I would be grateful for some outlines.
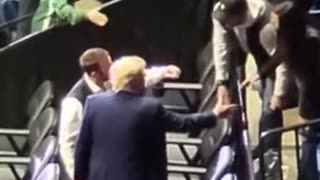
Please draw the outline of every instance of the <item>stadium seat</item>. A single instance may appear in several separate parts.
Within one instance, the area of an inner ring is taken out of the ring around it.
[[[42,141],[52,132],[56,124],[57,120],[57,116],[55,111],[52,107],[48,107],[43,111],[41,113],[37,119],[31,124],[29,129],[0,129],[0,135],[2,136],[6,136],[8,139],[14,150],[14,152],[0,152],[0,156],[16,156],[14,155],[24,156],[28,154],[28,152],[32,152],[33,149],[37,148]],[[24,144],[22,148],[20,148],[18,144],[13,137],[15,136],[26,137],[27,137],[28,141]]]
[[[5,23],[14,20],[18,17],[19,4],[19,0],[2,0],[0,6],[0,10],[2,13],[3,18]],[[7,36],[8,34],[8,42],[6,43],[9,43],[15,40],[16,35],[17,25],[15,24],[13,25],[11,25],[6,28],[3,29],[8,32]]]
[[[37,119],[39,115],[46,107],[50,106],[54,96],[53,87],[53,85],[51,81],[47,80],[43,82],[42,82],[31,96],[29,99],[25,112],[25,116],[23,120],[21,120],[21,122],[26,128],[30,128],[31,124]]]
[[[28,128],[39,115],[44,108],[49,106],[54,96],[53,89],[53,85],[51,81],[47,80],[42,83],[41,84],[33,94],[29,100],[26,111],[28,125],[27,123]]]
[[[184,166],[168,166],[168,172],[170,173],[179,174],[183,174],[186,179],[191,179],[190,175],[197,175],[201,177],[201,179],[206,180],[221,180],[227,174],[233,162],[234,158],[234,154],[235,154],[233,150],[230,146],[224,146],[219,149],[219,151],[215,157],[211,157],[210,159],[212,159],[210,163],[207,167]]]
[[[268,151],[264,153],[264,167],[265,177],[267,177],[267,179],[274,180],[282,179],[278,176],[280,176],[279,169],[281,169],[281,163],[279,157],[279,153],[272,150],[268,150]],[[258,158],[254,160],[254,167],[255,179],[258,180],[262,180],[261,177],[261,171],[260,162],[260,158]]]
[[[49,136],[31,153],[30,157],[0,157],[0,164],[7,165],[8,165],[11,171],[17,180],[23,179],[24,180],[31,180],[36,178],[39,174],[45,167],[47,164],[55,160],[55,157],[57,153],[57,141],[56,137],[52,136]],[[20,176],[15,167],[15,165],[27,165],[27,169],[22,179]]]
[[[210,129],[204,131],[200,138],[184,138],[186,139],[179,138],[175,139],[173,138],[167,139],[167,145],[177,145],[184,158],[184,161],[178,161],[169,159],[167,164],[174,165],[178,165],[199,166],[206,167],[210,163],[212,158],[216,155],[220,148],[222,147],[226,137],[227,137],[230,132],[230,124],[228,120],[218,120],[216,126]],[[187,151],[187,146],[192,146],[197,148],[196,152],[192,157]]]
[[[20,0],[2,0],[1,5],[1,10],[3,11],[4,17],[7,22],[10,21],[11,21],[17,18],[18,17],[19,1]]]
[[[171,174],[182,174],[187,180],[191,180],[191,175],[197,175],[203,178],[213,180],[217,180],[223,176],[227,171],[229,167],[232,163],[234,158],[234,154],[233,149],[229,146],[225,146],[224,143],[230,132],[230,124],[228,120],[221,120],[217,122],[216,127],[207,130],[201,135],[201,139],[197,138],[173,139],[167,139],[167,144],[173,144],[178,145],[180,151],[184,157],[184,161],[177,161],[168,159],[168,172]],[[191,146],[198,147],[196,152],[192,157],[186,148]]]
[[[184,83],[174,82],[176,83],[171,82],[167,82],[165,83],[160,83],[154,86],[153,87],[153,95],[157,97],[163,96],[164,95],[166,91],[176,91],[180,94],[184,101],[186,105],[187,106],[185,106],[165,105],[166,109],[174,111],[179,112],[180,109],[186,109],[183,111],[190,112],[196,112],[198,107],[197,102],[192,102],[190,97],[188,96],[187,91],[191,91],[195,93],[195,98],[196,98],[198,102],[200,97],[199,97],[201,89],[202,89],[202,85],[198,83]]]
[[[9,30],[9,28],[1,28],[0,31],[0,48],[5,46],[11,42],[12,40],[12,36]],[[0,23],[1,25],[6,23],[7,22],[6,20],[5,13],[1,4],[0,5]]]
[[[237,180],[237,177],[233,174],[228,174],[224,175],[221,179],[222,180]]]
[[[60,174],[60,168],[58,164],[54,163],[51,163],[47,165],[36,178],[31,179],[33,180],[59,180]]]

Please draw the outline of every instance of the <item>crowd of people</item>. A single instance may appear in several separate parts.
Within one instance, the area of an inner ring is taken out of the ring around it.
[[[103,180],[107,179],[126,180],[167,180],[166,165],[165,132],[169,130],[189,131],[193,128],[207,128],[213,126],[218,119],[229,115],[238,107],[236,86],[235,79],[243,80],[242,88],[251,87],[259,92],[262,102],[259,130],[260,134],[270,129],[283,126],[282,111],[293,106],[290,99],[294,88],[298,88],[298,98],[299,114],[301,118],[307,121],[320,118],[320,86],[314,81],[320,78],[320,63],[317,56],[309,52],[312,39],[308,38],[306,31],[306,16],[312,5],[311,0],[301,1],[284,1],[275,5],[263,0],[219,0],[214,5],[212,14],[213,34],[212,32],[213,52],[212,60],[215,65],[215,81],[218,86],[217,91],[217,104],[211,111],[184,116],[167,111],[160,103],[153,99],[144,96],[145,88],[166,79],[178,79],[181,71],[176,65],[170,65],[145,69],[146,63],[142,58],[135,56],[125,56],[113,62],[111,56],[107,50],[100,48],[92,48],[85,51],[79,59],[80,67],[83,71],[83,75],[66,96],[61,103],[61,111],[59,121],[59,156],[65,179],[73,180]],[[74,25],[86,19],[100,27],[106,26],[109,17],[95,9],[85,12],[69,4],[64,0],[41,0],[32,22],[32,32],[40,31],[64,23],[68,23]],[[316,127],[309,129],[302,147],[302,167],[300,180],[314,180],[318,179],[316,155],[317,136],[320,129]],[[253,55],[259,71],[253,75],[245,77],[243,69],[248,53]],[[267,139],[267,149],[281,150],[281,135]],[[308,57],[308,61],[303,60]]]

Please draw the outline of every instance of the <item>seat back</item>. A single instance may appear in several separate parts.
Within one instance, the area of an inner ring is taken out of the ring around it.
[[[45,167],[48,163],[49,163],[55,158],[57,151],[57,141],[56,137],[52,136],[49,136],[42,142],[40,146],[39,146],[32,152],[31,156],[31,160],[26,173],[23,179],[29,180],[32,179],[36,178],[39,174]]]
[[[237,180],[237,179],[236,175],[232,174],[228,174],[224,175],[221,179],[222,180]]]
[[[274,150],[270,150],[264,153],[264,171],[265,173],[264,178],[265,176],[267,180],[278,180],[282,179],[280,171],[281,171],[281,163],[280,161],[278,152],[272,151]],[[254,160],[254,167],[255,179],[257,180],[261,180],[262,178],[261,179],[260,159],[258,158]]]
[[[206,179],[215,180],[221,180],[221,179],[228,171],[233,162],[234,158],[234,150],[229,146],[224,146],[220,148],[218,153],[217,154],[213,159],[213,160],[208,167],[208,170],[206,175]]]
[[[33,94],[30,99],[27,106],[27,110],[26,113],[29,121],[28,124],[29,129],[30,127],[34,120],[35,121],[43,109],[49,105],[50,105],[51,102],[53,98],[53,87],[52,82],[47,80],[42,83]]]
[[[33,180],[59,180],[60,174],[60,168],[58,164],[56,163],[51,163],[47,165],[36,178],[31,179]]]
[[[216,156],[217,153],[222,146],[224,142],[225,139],[230,132],[230,124],[228,120],[226,119],[222,119],[224,120],[218,120],[216,126],[212,128],[207,130],[201,135],[202,143],[199,150],[201,161],[201,165],[206,166],[208,165],[212,162],[212,158]]]
[[[0,30],[0,48],[5,46],[11,42],[12,38],[12,36],[9,30],[9,28],[3,28],[1,29]],[[0,6],[0,24],[4,24],[8,21],[6,21],[5,9],[3,5],[2,4],[4,3],[1,3]]]
[[[4,17],[5,20],[7,21],[11,21],[17,18],[18,17],[19,1],[17,0],[2,0],[1,5],[1,9],[3,13]]]
[[[37,148],[41,143],[53,130],[57,122],[57,115],[55,111],[52,107],[48,107],[43,111],[41,113],[37,119],[31,124],[30,129],[30,133],[28,139],[29,146],[31,150],[31,151]]]

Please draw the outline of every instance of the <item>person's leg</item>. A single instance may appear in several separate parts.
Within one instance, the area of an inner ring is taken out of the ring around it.
[[[298,180],[319,180],[318,171],[317,173],[316,148],[316,142],[315,142],[311,140],[306,140],[302,145],[302,154],[300,162],[301,166],[300,175],[298,178]]]
[[[21,17],[29,14],[33,14],[36,10],[39,5],[40,0],[22,0],[20,1],[19,10],[19,17]],[[25,21],[18,24],[17,29],[17,39],[21,38],[31,33],[31,19],[29,19]]]
[[[299,90],[299,113],[302,119],[307,120],[312,120],[320,117],[320,113],[319,109],[320,105],[320,93],[319,95],[320,89],[315,81],[312,83],[311,77],[307,77],[300,76],[300,78],[297,78],[297,82]],[[307,139],[304,143],[303,141],[302,149],[301,164],[300,175],[299,180],[317,180],[320,178],[317,171],[317,163],[316,148],[318,141],[316,135],[320,133],[320,126],[319,125],[308,128]]]
[[[281,110],[271,110],[270,107],[270,103],[273,93],[274,84],[274,80],[270,78],[268,78],[264,80],[264,84],[261,96],[262,100],[262,112],[260,117],[259,126],[259,137],[264,132],[271,129],[284,126],[283,125],[283,121],[282,112]],[[265,144],[264,143],[265,150],[273,149],[277,150],[276,149],[280,150],[281,148],[281,135],[273,135],[266,139]]]

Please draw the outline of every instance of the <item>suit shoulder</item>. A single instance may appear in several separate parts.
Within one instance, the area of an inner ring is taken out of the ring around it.
[[[101,92],[103,93],[99,93],[93,94],[88,96],[87,101],[93,101],[103,99],[107,99],[113,96],[115,94],[111,92]]]

